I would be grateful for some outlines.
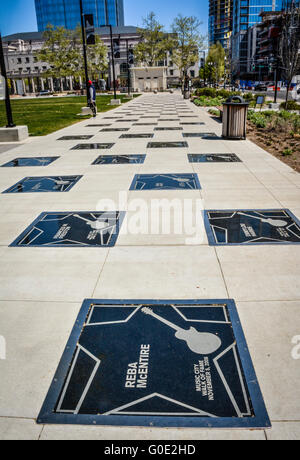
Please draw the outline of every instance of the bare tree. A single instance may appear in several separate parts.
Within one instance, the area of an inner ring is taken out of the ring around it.
[[[283,13],[281,23],[281,34],[279,42],[279,58],[281,62],[283,74],[287,81],[286,109],[287,107],[289,92],[292,81],[294,77],[300,69],[300,8],[292,7],[290,10]]]

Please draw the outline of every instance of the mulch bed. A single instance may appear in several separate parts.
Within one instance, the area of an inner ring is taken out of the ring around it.
[[[247,138],[268,152],[288,165],[297,172],[300,172],[300,135],[293,137],[288,133],[261,128],[257,128],[254,124],[248,121],[247,126]],[[283,155],[283,151],[288,148],[293,151],[292,155]]]

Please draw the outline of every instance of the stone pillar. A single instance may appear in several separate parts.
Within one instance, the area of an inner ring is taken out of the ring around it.
[[[70,87],[70,91],[73,91],[73,77],[69,77]]]
[[[25,81],[22,77],[22,84],[23,90],[23,94],[26,94],[26,86]]]
[[[16,83],[14,79],[12,79],[13,88],[14,94],[17,94],[17,88]]]
[[[35,93],[36,92],[34,78],[31,78],[32,93]]]
[[[53,79],[52,77],[50,78],[49,79],[49,84],[51,92],[54,92],[54,88]]]
[[[41,89],[43,92],[44,88],[44,79],[42,78],[40,78],[41,85]]]

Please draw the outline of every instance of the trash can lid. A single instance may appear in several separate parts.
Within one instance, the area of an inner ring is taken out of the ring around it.
[[[244,100],[241,96],[235,95],[237,96],[232,96],[227,99],[226,102],[223,103],[223,105],[234,105],[249,106],[249,103]],[[238,101],[240,102],[235,102],[235,100]]]

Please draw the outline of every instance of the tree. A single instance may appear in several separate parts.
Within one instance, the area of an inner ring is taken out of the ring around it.
[[[51,68],[44,72],[45,77],[63,78],[68,77],[76,77],[74,78],[84,77],[85,73],[84,71],[83,46],[81,29],[79,25],[75,31],[67,30],[63,27],[59,27],[55,28],[51,25],[49,25],[43,35],[45,41],[43,46],[36,56],[38,60],[48,63]],[[96,45],[87,46],[87,50],[88,70],[91,78],[98,77],[100,72],[104,73],[107,69],[107,49],[100,37],[96,35]]]
[[[287,82],[286,107],[287,107],[290,86],[294,77],[300,69],[300,9],[293,6],[290,10],[283,13],[281,21],[281,35],[279,41],[279,56],[282,66],[283,75]]]
[[[210,47],[207,59],[207,64],[210,65],[213,69],[213,76],[215,83],[219,83],[222,77],[224,76],[225,72],[225,59],[226,55],[225,51],[220,42],[217,42],[217,44],[215,44]]]
[[[50,69],[48,69],[43,73],[47,77],[61,78],[73,75],[72,74],[72,65],[79,60],[78,51],[73,45],[70,31],[68,31],[63,27],[58,27],[56,28],[52,25],[48,25],[43,35],[45,41],[43,47],[36,55],[37,59],[50,65]],[[61,83],[61,90],[62,88],[62,81]]]
[[[178,15],[174,20],[172,26],[172,32],[174,36],[174,41],[173,60],[180,70],[183,90],[188,78],[188,69],[197,63],[199,59],[199,49],[204,46],[205,37],[199,33],[199,29],[202,23],[195,17],[183,17],[182,15]]]
[[[146,18],[143,18],[143,28],[139,28],[138,31],[141,37],[141,41],[134,49],[134,53],[136,61],[145,64],[146,66],[153,67],[157,63],[165,59],[167,51],[169,51],[172,47],[172,41],[168,35],[164,31],[164,26],[157,22],[155,13],[151,11]]]

